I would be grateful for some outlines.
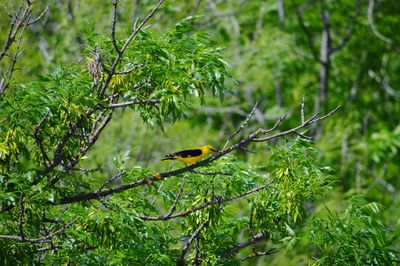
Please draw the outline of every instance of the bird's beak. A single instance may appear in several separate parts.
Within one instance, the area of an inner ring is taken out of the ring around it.
[[[213,152],[217,152],[219,151],[214,148],[210,148],[211,151]]]

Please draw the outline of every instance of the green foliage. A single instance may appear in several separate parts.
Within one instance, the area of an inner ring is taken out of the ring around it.
[[[314,263],[317,265],[397,265],[400,260],[400,253],[389,247],[396,241],[397,237],[390,237],[388,230],[382,223],[378,216],[381,212],[381,206],[374,202],[367,203],[365,200],[358,197],[354,197],[349,200],[348,205],[343,214],[334,213],[328,210],[328,215],[326,219],[316,218],[312,219],[308,228],[312,243],[317,246],[321,254],[320,258]]]
[[[134,110],[140,113],[144,121],[150,124],[156,123],[162,127],[162,120],[171,115],[174,121],[181,118],[184,109],[188,104],[188,96],[199,98],[200,102],[204,105],[204,95],[209,91],[213,95],[219,95],[222,102],[224,95],[224,82],[227,75],[227,63],[223,61],[219,52],[220,49],[212,47],[212,42],[206,34],[196,31],[192,25],[193,18],[178,23],[173,30],[162,35],[145,30],[140,32],[132,44],[128,47],[121,62],[121,66],[116,72],[131,72],[127,74],[115,75],[110,82],[110,89],[118,91],[127,102],[133,100],[150,104],[133,105]],[[109,68],[115,60],[113,44],[110,39],[94,35],[95,36],[87,41],[86,49],[88,55],[95,49],[99,50],[105,65]],[[160,101],[158,108],[154,108],[153,100]],[[119,45],[124,44],[126,40],[122,40]],[[105,79],[106,73],[102,78]]]

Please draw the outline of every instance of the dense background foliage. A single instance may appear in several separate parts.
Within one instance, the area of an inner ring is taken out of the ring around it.
[[[309,265],[397,265],[400,260],[399,229],[400,95],[398,74],[400,70],[400,39],[396,29],[400,21],[400,7],[396,1],[349,1],[218,0],[164,1],[156,11],[157,1],[69,1],[7,1],[0,11],[0,264],[147,265]],[[159,161],[163,154],[210,143],[222,151],[194,170],[184,167],[179,163]],[[315,114],[325,115],[338,105],[342,106],[335,114],[291,133],[257,142],[251,133],[258,132],[260,139],[299,126]],[[274,131],[260,133],[259,128],[270,129],[285,114],[287,115]],[[234,135],[245,120],[245,125]]]

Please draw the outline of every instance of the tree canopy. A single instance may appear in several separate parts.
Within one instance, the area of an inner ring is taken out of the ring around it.
[[[331,1],[235,0],[147,1],[61,1],[35,2],[27,0],[6,2],[0,12],[0,225],[0,264],[9,265],[265,265],[396,265],[400,262],[399,227],[399,187],[400,110],[399,100],[400,42],[396,27],[399,22],[399,6],[393,1]],[[162,155],[207,144],[213,145],[218,151],[193,165],[161,161]]]

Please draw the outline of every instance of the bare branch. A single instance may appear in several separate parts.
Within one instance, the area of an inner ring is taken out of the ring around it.
[[[24,24],[28,26],[36,23],[41,19],[48,10],[49,6],[46,6],[44,10],[34,19]]]
[[[278,133],[268,137],[255,139],[257,138],[252,139],[252,141],[257,142],[262,142],[269,141],[276,138],[286,135],[294,133],[301,129],[305,128],[312,124],[314,124],[322,120],[323,120],[332,115],[340,108],[340,105],[327,114],[321,117],[317,118],[318,114],[313,115],[313,116],[300,125],[294,128]],[[264,131],[261,132],[264,133]]]
[[[162,182],[158,188],[157,191],[157,193],[160,193],[161,189],[163,188],[164,182]],[[157,197],[157,195],[154,195],[154,196],[152,200],[151,205],[154,205],[156,201]]]
[[[380,39],[385,42],[389,44],[393,44],[393,40],[385,36],[378,31],[374,22],[373,14],[374,12],[375,0],[369,0],[368,11],[368,22],[371,29],[374,34]]]
[[[225,149],[231,140],[243,130],[246,126],[250,120],[253,116],[258,104],[258,100],[253,107],[251,111],[245,120],[239,128],[233,133],[228,137],[228,139],[225,144],[223,149]]]
[[[18,33],[23,30],[26,26],[33,24],[40,20],[44,14],[49,9],[47,5],[45,9],[38,17],[31,21],[27,21],[30,19],[32,11],[30,2],[28,2],[23,11],[23,4],[21,3],[14,12],[13,14],[5,7],[6,11],[11,19],[10,26],[5,44],[0,54],[0,62],[11,47]]]
[[[119,0],[114,0],[113,3],[113,7],[112,24],[112,28],[111,32],[112,40],[115,51],[119,54],[121,53],[121,52],[117,44],[115,36],[117,13],[117,8]]]

